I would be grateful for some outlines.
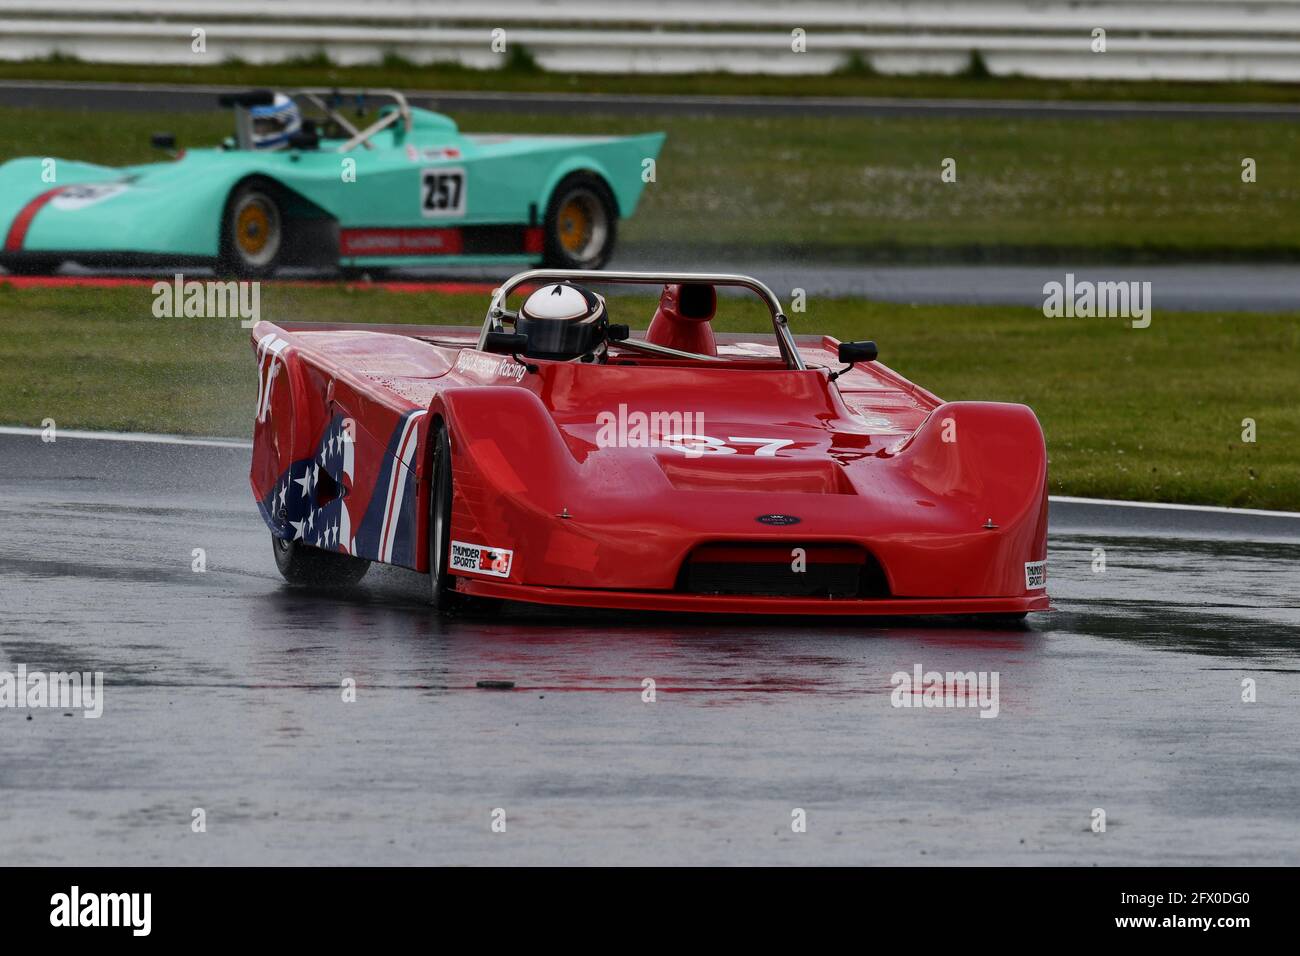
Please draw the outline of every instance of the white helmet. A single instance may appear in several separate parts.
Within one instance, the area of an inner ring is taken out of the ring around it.
[[[516,331],[528,338],[528,355],[542,358],[570,359],[592,352],[605,338],[608,324],[604,297],[587,289],[564,282],[545,286],[532,293],[524,303],[516,319]]]
[[[302,128],[302,118],[299,109],[294,101],[284,94],[276,93],[272,104],[252,107],[249,110],[252,128],[252,148],[259,150],[273,150],[282,149],[288,146],[291,136]]]

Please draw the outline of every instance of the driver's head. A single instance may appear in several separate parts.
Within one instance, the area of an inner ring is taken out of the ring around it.
[[[592,351],[605,339],[608,323],[605,301],[603,297],[587,289],[566,282],[544,286],[531,294],[523,305],[516,319],[516,332],[527,336],[529,356],[564,360],[575,358]]]
[[[272,104],[263,106],[254,106],[249,111],[252,124],[252,147],[258,150],[273,150],[282,149],[288,146],[290,137],[302,128],[302,118],[299,109],[292,99],[283,94],[276,93]]]

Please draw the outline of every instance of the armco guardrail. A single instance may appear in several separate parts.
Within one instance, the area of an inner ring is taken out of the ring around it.
[[[17,59],[62,54],[90,61],[187,64],[237,59],[258,64],[323,53],[340,64],[366,63],[392,54],[416,63],[451,62],[488,69],[502,63],[501,43],[524,45],[545,69],[568,72],[661,72],[818,73],[831,71],[856,55],[882,73],[956,72],[966,68],[977,50],[992,73],[1050,77],[1300,80],[1300,3],[1289,0],[1005,0],[792,3],[731,0],[628,2],[561,0],[526,2],[395,2],[391,0],[257,0],[0,0],[0,59]],[[205,49],[195,52],[194,31],[202,29]],[[1104,31],[1105,51],[1099,50],[1097,30]],[[801,50],[794,32],[803,31]]]

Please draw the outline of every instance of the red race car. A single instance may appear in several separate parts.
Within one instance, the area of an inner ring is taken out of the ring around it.
[[[494,292],[482,328],[258,323],[253,331],[259,383],[251,482],[280,570],[289,582],[330,587],[355,583],[375,560],[429,573],[431,602],[442,610],[487,598],[570,606],[700,612],[843,615],[986,615],[1007,622],[1046,609],[1047,464],[1042,428],[1026,405],[943,401],[876,361],[875,343],[792,336],[779,300],[759,280],[735,275],[544,271],[519,273]],[[774,335],[714,333],[718,288],[753,292],[770,310]],[[643,298],[604,298],[586,285],[649,285],[660,298],[643,334],[613,320],[616,307],[652,311]]]

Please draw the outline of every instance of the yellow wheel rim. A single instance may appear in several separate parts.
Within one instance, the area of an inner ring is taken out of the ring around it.
[[[265,208],[258,204],[249,204],[239,211],[237,220],[236,239],[242,251],[250,255],[258,255],[266,245],[270,231],[270,218]]]
[[[580,200],[575,198],[567,201],[561,209],[559,215],[559,236],[561,244],[567,252],[578,254],[590,241],[592,226],[592,221],[588,210]]]

